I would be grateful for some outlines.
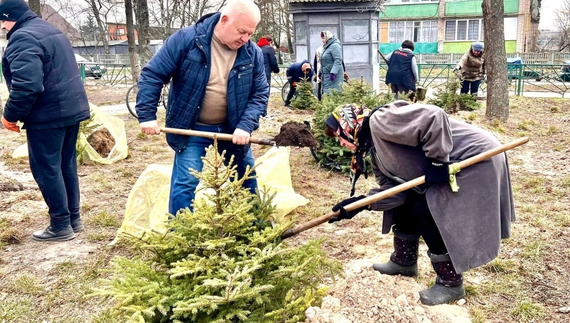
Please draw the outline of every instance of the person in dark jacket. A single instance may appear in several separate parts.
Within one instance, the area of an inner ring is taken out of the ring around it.
[[[466,168],[455,174],[459,190],[452,190],[450,179],[450,169],[457,168],[453,164],[500,146],[499,142],[491,133],[468,123],[450,118],[443,109],[433,105],[415,104],[400,100],[373,110],[355,105],[346,105],[338,108],[326,120],[325,135],[339,138],[341,145],[361,154],[368,152],[371,158],[374,174],[379,187],[371,190],[368,194],[373,195],[425,175],[425,184],[347,212],[343,207],[367,197],[363,195],[346,199],[332,207],[333,212],[340,211],[338,217],[333,217],[330,222],[348,219],[365,210],[383,211],[382,233],[394,232],[394,250],[388,262],[374,264],[372,269],[388,275],[418,276],[417,264],[420,235],[429,249],[428,254],[437,276],[434,286],[420,292],[420,301],[428,306],[451,302],[465,297],[462,272],[485,264],[493,260],[499,253],[501,239],[508,238],[511,233],[510,226],[515,217],[513,197],[507,157],[504,152]]]
[[[166,127],[191,130],[233,134],[232,142],[218,142],[219,153],[225,150],[227,161],[234,154],[234,164],[240,177],[244,175],[247,167],[253,167],[254,161],[249,141],[252,132],[259,127],[259,117],[266,112],[269,95],[269,88],[264,70],[263,54],[260,48],[250,40],[260,20],[259,8],[250,0],[232,0],[217,13],[205,15],[195,25],[181,29],[168,38],[163,46],[151,59],[143,69],[139,81],[136,108],[141,131],[147,134],[160,134],[157,118],[157,107],[162,87],[171,81],[166,118]],[[175,152],[170,191],[169,212],[175,216],[180,209],[188,208],[192,211],[196,188],[200,180],[189,173],[189,167],[200,172],[203,167],[202,158],[205,154],[205,148],[213,144],[213,140],[199,137],[167,134],[167,142]],[[243,183],[252,193],[256,193],[257,183],[255,178],[250,178]]]
[[[257,44],[261,49],[263,53],[265,72],[267,78],[267,82],[271,87],[271,73],[279,73],[280,70],[277,61],[274,48],[272,46],[272,38],[269,34],[264,37],[260,38]]]
[[[76,156],[76,144],[80,122],[90,117],[89,105],[70,42],[61,31],[35,14],[23,0],[2,0],[0,4],[0,19],[2,29],[8,31],[7,36],[9,41],[2,58],[2,71],[10,93],[5,105],[2,121],[5,128],[12,131],[20,132],[20,126],[16,123],[21,121],[26,132],[30,169],[47,205],[51,223],[45,230],[33,232],[33,239],[39,241],[53,241],[74,239],[75,233],[84,229],[80,215],[80,196]]]
[[[285,106],[290,108],[290,103],[296,92],[297,83],[301,81],[301,79],[305,79],[308,81],[310,81],[314,74],[314,72],[308,60],[303,61],[294,63],[289,66],[286,71],[286,75],[290,86],[289,91],[287,97],[285,101]]]
[[[385,83],[391,86],[391,89],[394,94],[396,99],[398,99],[400,93],[404,94],[411,93],[409,98],[412,99],[416,88],[416,83],[418,80],[418,69],[415,57],[413,53],[414,47],[414,43],[410,40],[406,40],[402,43],[402,47],[385,56],[388,66],[388,68]]]

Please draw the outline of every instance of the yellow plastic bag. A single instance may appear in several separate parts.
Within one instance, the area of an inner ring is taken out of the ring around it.
[[[124,122],[122,119],[107,114],[101,111],[97,106],[90,104],[90,109],[94,119],[87,125],[102,125],[92,130],[93,132],[102,129],[107,129],[114,139],[115,140],[115,144],[107,156],[103,157],[91,146],[87,140],[90,134],[80,133],[78,137],[78,140],[81,145],[85,147],[84,156],[87,159],[96,163],[105,164],[112,164],[120,160],[125,159],[128,155],[128,149],[126,133]]]
[[[126,133],[124,121],[116,117],[108,115],[100,110],[97,106],[90,104],[90,111],[93,116],[93,120],[86,126],[95,125],[101,125],[91,131],[93,132],[102,129],[107,129],[114,139],[115,140],[115,144],[107,156],[103,157],[90,145],[87,139],[92,132],[87,134],[79,133],[78,138],[78,142],[84,149],[83,154],[83,158],[96,163],[105,164],[112,164],[127,157],[128,153],[128,149]],[[13,150],[12,158],[16,159],[21,158],[28,158],[27,142]]]
[[[136,182],[128,197],[123,223],[117,233],[116,237],[110,244],[115,244],[121,232],[140,236],[146,231],[152,230],[159,232],[165,232],[165,223],[168,219],[168,205],[172,165],[166,165],[152,164],[145,169]],[[258,186],[263,194],[275,194],[273,201],[276,208],[275,218],[279,219],[291,212],[296,208],[307,204],[310,201],[301,195],[295,193],[292,186],[289,161],[290,147],[273,147],[262,156],[256,160],[256,167]],[[206,192],[199,190],[196,196],[196,203],[200,203],[205,197]]]

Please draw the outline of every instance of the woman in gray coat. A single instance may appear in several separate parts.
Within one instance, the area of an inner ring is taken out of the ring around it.
[[[321,32],[321,39],[323,43],[323,49],[321,55],[321,66],[320,75],[322,75],[322,94],[328,94],[332,89],[341,91],[343,82],[344,72],[342,61],[343,61],[342,54],[342,49],[339,40],[329,31],[326,30]]]
[[[363,210],[384,211],[382,234],[394,231],[394,251],[387,263],[373,265],[374,269],[383,274],[393,275],[418,276],[417,262],[419,239],[421,235],[429,248],[428,254],[437,275],[436,282],[432,287],[419,293],[422,304],[431,305],[446,303],[463,298],[465,294],[462,272],[486,264],[498,255],[501,239],[510,237],[510,223],[515,220],[514,207],[507,156],[503,153],[464,169],[456,175],[460,191],[452,192],[449,183],[449,163],[461,161],[499,146],[499,142],[488,132],[475,126],[449,118],[445,112],[437,106],[396,101],[372,111],[355,105],[346,105],[334,111],[326,121],[326,135],[338,137],[342,145],[360,154],[370,153],[377,184],[381,187],[369,191],[371,195],[424,175],[427,183],[418,188],[411,189],[356,210],[346,212],[345,206],[366,197],[362,196],[349,198],[333,206],[333,211],[340,211],[339,217],[333,218],[330,222],[351,218]]]

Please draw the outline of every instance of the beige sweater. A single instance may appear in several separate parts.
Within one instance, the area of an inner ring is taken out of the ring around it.
[[[226,122],[227,118],[227,87],[229,74],[234,64],[237,54],[237,50],[232,50],[221,42],[215,35],[213,35],[211,45],[211,66],[210,77],[206,89],[204,100],[202,106],[201,113],[198,120],[199,124],[221,124]]]

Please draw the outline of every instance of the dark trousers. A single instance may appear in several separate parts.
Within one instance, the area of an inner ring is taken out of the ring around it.
[[[461,94],[468,94],[466,93],[473,94],[477,94],[478,92],[479,86],[481,82],[481,80],[476,80],[478,81],[463,81],[462,83],[462,87],[460,91]]]
[[[317,95],[318,101],[321,101],[322,97],[322,92],[321,94],[322,88],[322,82],[317,82]]]
[[[296,87],[294,86],[290,83],[289,86],[289,91],[287,97],[285,101],[285,105],[287,106],[290,105],[291,101],[294,96],[296,92]]]
[[[418,194],[414,192],[410,192],[404,204],[394,209],[394,218],[395,226],[399,232],[409,235],[421,235],[426,243],[430,251],[434,254],[446,254],[447,250],[444,243],[439,230],[431,214],[424,194]]]
[[[79,182],[77,172],[76,145],[79,128],[79,123],[71,126],[52,129],[38,130],[26,130],[30,167],[33,176],[38,185],[49,210],[50,224],[55,230],[64,228],[70,224],[70,220],[79,218],[80,202]]]
[[[400,85],[395,85],[391,84],[391,90],[394,94],[395,99],[398,99],[399,97],[399,93],[406,94],[410,92],[411,92],[411,90],[404,86]],[[408,97],[408,99],[415,102],[414,99],[414,94],[412,91]]]

